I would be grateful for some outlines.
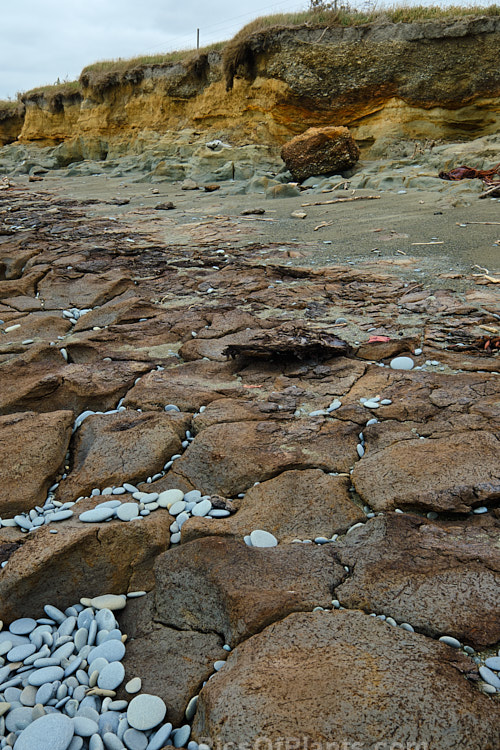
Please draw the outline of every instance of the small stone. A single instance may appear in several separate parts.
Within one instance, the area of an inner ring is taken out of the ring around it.
[[[74,515],[73,511],[69,509],[64,509],[66,510],[61,510],[54,513],[49,516],[50,522],[66,520]]]
[[[459,648],[461,647],[461,643],[455,638],[451,636],[445,636],[447,635],[439,637],[439,641],[440,641],[454,648]]]
[[[409,357],[403,356],[399,356],[391,360],[390,365],[391,369],[398,370],[409,370],[413,369],[414,365],[414,361]]]
[[[9,632],[18,635],[25,635],[31,633],[35,629],[37,625],[36,621],[32,618],[21,618],[12,622],[9,627]]]
[[[121,662],[115,661],[106,665],[102,670],[99,675],[97,683],[98,687],[103,689],[114,690],[121,684],[125,676],[125,670]]]
[[[73,719],[74,727],[74,731],[76,735],[83,737],[89,737],[98,732],[98,723],[91,719],[84,716],[77,716]]]
[[[484,681],[498,690],[500,690],[500,679],[495,673],[485,666],[481,666],[479,669],[479,673],[481,677]]]
[[[123,609],[126,604],[126,597],[122,595],[105,594],[100,596],[95,597],[90,600],[91,604],[89,605],[98,610],[106,608],[113,611]]]
[[[175,503],[184,499],[184,494],[181,490],[177,489],[172,489],[161,492],[158,496],[157,501],[160,507],[167,508]]]
[[[145,733],[136,730],[138,729],[130,728],[124,732],[123,741],[129,750],[146,750],[148,743],[148,739]]]
[[[212,504],[209,499],[205,499],[200,502],[196,504],[192,510],[192,515],[196,517],[203,517],[207,515],[212,508]]]
[[[167,722],[150,737],[149,745],[147,746],[147,750],[160,750],[166,745],[169,738],[171,734],[172,728],[172,723]]]
[[[184,725],[179,728],[175,730],[173,742],[175,748],[180,748],[185,747],[187,742],[189,739],[191,731],[191,727],[188,725]]]
[[[125,645],[121,640],[111,639],[112,640],[105,641],[98,646],[94,647],[89,653],[87,657],[88,664],[90,664],[98,658],[105,658],[108,662],[121,661],[121,660],[125,654]]]
[[[179,514],[185,510],[186,504],[184,501],[179,500],[174,503],[170,506],[169,511],[170,515],[175,516],[179,515]]]
[[[33,685],[38,687],[46,683],[54,682],[56,680],[62,680],[64,676],[64,670],[58,666],[47,666],[36,670],[36,671],[29,675],[28,680],[28,684]]]
[[[79,520],[83,522],[92,523],[98,523],[107,520],[107,519],[115,516],[115,508],[103,507],[98,506],[93,509],[84,512],[79,515]]]
[[[378,409],[380,405],[378,401],[372,400],[365,400],[362,405],[367,408],[372,409]]]
[[[70,744],[74,734],[74,727],[73,720],[61,713],[52,713],[43,716],[35,720],[24,729],[19,736],[15,744],[16,750],[50,750],[67,750]]]
[[[198,702],[198,695],[195,695],[189,702],[186,708],[185,713],[185,717],[187,721],[191,721],[194,717],[196,710]]]
[[[36,651],[36,646],[32,644],[25,644],[13,647],[7,654],[7,660],[11,662],[23,661],[32,654]]]
[[[127,719],[130,726],[141,731],[145,731],[158,725],[164,718],[167,712],[167,708],[164,702],[160,697],[144,693],[133,698],[129,705],[127,712]]]
[[[487,668],[497,671],[500,671],[500,657],[490,657],[486,659],[485,664]]]
[[[116,515],[120,520],[125,521],[129,521],[135,518],[139,515],[139,508],[137,503],[128,502],[130,503],[122,503],[116,511]]]
[[[125,691],[130,694],[135,694],[141,690],[142,684],[141,678],[135,677],[128,681],[125,686]]]
[[[262,530],[253,530],[250,535],[250,540],[253,547],[274,547],[278,545],[278,541],[274,535],[269,532]]]

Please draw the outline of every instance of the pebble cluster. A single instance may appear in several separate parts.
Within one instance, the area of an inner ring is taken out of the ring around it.
[[[139,597],[146,592],[133,592],[126,596],[108,595],[85,599],[63,611],[51,605],[45,605],[45,617],[35,619],[26,616],[11,623],[8,630],[0,631],[0,747],[18,750],[137,750],[160,750],[166,743],[192,750],[200,750],[197,743],[189,742],[190,724],[173,729],[171,722],[164,723],[168,709],[160,697],[141,692],[141,681],[138,676],[126,683],[125,691],[132,699],[116,700],[116,691],[123,683],[125,670],[121,661],[125,654],[125,639],[116,622],[114,611],[124,608],[127,598]],[[192,699],[185,715],[191,720],[196,704]]]

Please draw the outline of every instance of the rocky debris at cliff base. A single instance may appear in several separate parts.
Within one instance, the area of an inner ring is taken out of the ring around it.
[[[310,128],[283,145],[281,152],[281,156],[294,179],[301,182],[312,176],[327,174],[338,174],[351,169],[358,160],[360,155],[359,149],[348,128],[330,126],[321,128]]]

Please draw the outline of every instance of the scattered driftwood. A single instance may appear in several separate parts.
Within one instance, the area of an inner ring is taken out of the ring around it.
[[[339,198],[330,200],[313,202],[303,203],[300,205],[303,207],[307,206],[328,205],[355,201],[364,200],[368,200],[379,199],[382,197],[378,195],[368,195],[366,196],[356,196],[344,198]]]
[[[481,225],[500,225],[500,222],[480,221],[463,221],[465,222],[457,223],[459,222],[455,223],[459,226],[464,225],[474,225],[472,224]]]
[[[500,182],[498,183],[492,184],[489,188],[479,195],[479,199],[483,199],[489,196],[492,197],[500,197]]]
[[[295,324],[291,323],[280,327],[259,332],[249,341],[243,344],[231,344],[222,351],[225,356],[233,358],[240,356],[251,358],[259,358],[289,357],[302,360],[311,358],[317,360],[346,355],[350,352],[350,346],[344,341],[326,332],[299,327]]]
[[[334,222],[332,221],[326,222],[328,221],[325,221],[314,227],[313,231],[317,231],[322,228],[333,225]]]

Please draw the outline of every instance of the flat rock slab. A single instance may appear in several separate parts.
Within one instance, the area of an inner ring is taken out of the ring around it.
[[[41,616],[45,604],[50,603],[63,609],[71,602],[83,597],[92,597],[111,592],[121,593],[130,590],[149,590],[154,584],[153,567],[155,558],[168,547],[171,518],[165,510],[159,510],[140,520],[126,523],[116,520],[100,524],[87,524],[79,521],[77,513],[69,519],[37,530],[10,557],[7,566],[0,571],[0,600],[2,604],[2,618],[7,622],[26,616]],[[100,496],[92,499],[80,501],[74,509],[81,513],[110,498]],[[57,534],[50,534],[50,528],[57,529]]]
[[[213,662],[226,658],[227,654],[222,648],[224,642],[220,636],[209,633],[202,633],[185,630],[181,631],[151,623],[150,631],[127,641],[127,650],[123,662],[125,669],[125,684],[134,677],[140,676],[142,682],[141,691],[158,696],[167,704],[167,719],[176,726],[185,723],[184,713],[190,698],[198,692],[203,682],[208,679],[213,672]],[[116,698],[131,698],[122,687]]]
[[[404,440],[379,451],[368,451],[355,467],[352,477],[355,488],[364,501],[375,510],[379,511],[400,508],[463,513],[500,496],[500,442],[492,433],[483,431],[454,434],[445,438]]]
[[[344,538],[336,549],[340,559],[353,573],[336,591],[336,595],[344,606],[392,616],[398,622],[407,622],[420,631],[435,637],[447,634],[477,648],[492,646],[500,640],[500,553],[498,545],[499,524],[492,519],[475,518],[467,521],[445,522],[432,522],[415,515],[390,514],[373,519]]]
[[[315,606],[331,606],[332,590],[347,576],[344,568],[337,563],[332,546],[287,545],[263,549],[251,548],[235,540],[210,537],[191,542],[160,556],[155,567],[156,585],[156,618],[165,624],[177,628],[224,634],[225,642],[232,645],[260,630],[265,626],[293,611],[311,609]]]
[[[178,413],[151,413],[124,412],[115,414],[88,416],[77,431],[72,450],[73,454],[73,466],[67,480],[60,485],[57,498],[64,501],[73,500],[80,496],[87,495],[95,487],[118,486],[124,481],[134,484],[161,470],[171,456],[182,451],[181,443],[189,424],[189,417]]]
[[[124,275],[118,270],[111,269],[94,273],[84,273],[74,270],[52,269],[44,278],[38,286],[39,295],[47,302],[47,307],[56,307],[60,309],[67,309],[75,306],[80,309],[91,308],[97,305],[101,305],[120,294],[133,285],[131,278]]]
[[[0,417],[0,516],[11,517],[18,513],[31,510],[35,505],[43,505],[49,487],[53,482],[63,465],[66,452],[70,441],[73,418],[72,412],[67,410],[41,414],[26,412]]]
[[[314,539],[321,536],[329,538],[336,533],[343,533],[352,525],[366,518],[361,508],[353,503],[348,492],[350,482],[348,478],[331,476],[316,468],[302,471],[287,471],[250,489],[243,499],[236,500],[234,504],[238,512],[233,516],[221,520],[202,518],[192,518],[182,526],[182,542],[202,536],[234,536],[241,539],[255,529],[264,529],[270,532],[281,542],[290,542],[294,539]]]
[[[0,414],[8,414],[19,411],[34,410],[40,412],[48,412],[60,409],[71,409],[77,414],[87,409],[104,411],[115,407],[117,402],[133,385],[136,378],[151,369],[149,363],[135,362],[101,362],[88,365],[66,364],[61,354],[54,347],[49,350],[41,351],[31,358],[21,359],[7,363],[2,367],[2,388],[0,392]]]
[[[294,613],[246,641],[230,654],[225,667],[202,689],[193,725],[193,738],[210,737],[214,745],[235,741],[253,746],[260,741],[270,746],[280,738],[297,738],[294,747],[303,748],[337,742],[338,746],[372,748],[379,742],[381,747],[425,747],[452,750],[462,746],[472,750],[494,749],[500,745],[500,708],[467,680],[465,675],[477,676],[476,667],[472,661],[454,649],[420,635],[406,632],[356,611]]]
[[[356,461],[357,426],[350,422],[330,421],[294,421],[242,422],[210,426],[197,436],[183,456],[176,463],[172,477],[179,476],[204,493],[213,493],[231,497],[246,490],[258,481],[264,481],[290,469],[320,468],[325,471],[347,472]]]
[[[243,395],[243,389],[234,376],[237,367],[232,363],[222,363],[198,361],[179,365],[174,368],[149,373],[133,388],[129,392],[124,402],[126,406],[148,410],[162,410],[166,404],[172,403],[177,405],[181,411],[190,412],[198,411],[199,407],[226,396],[239,396]]]

